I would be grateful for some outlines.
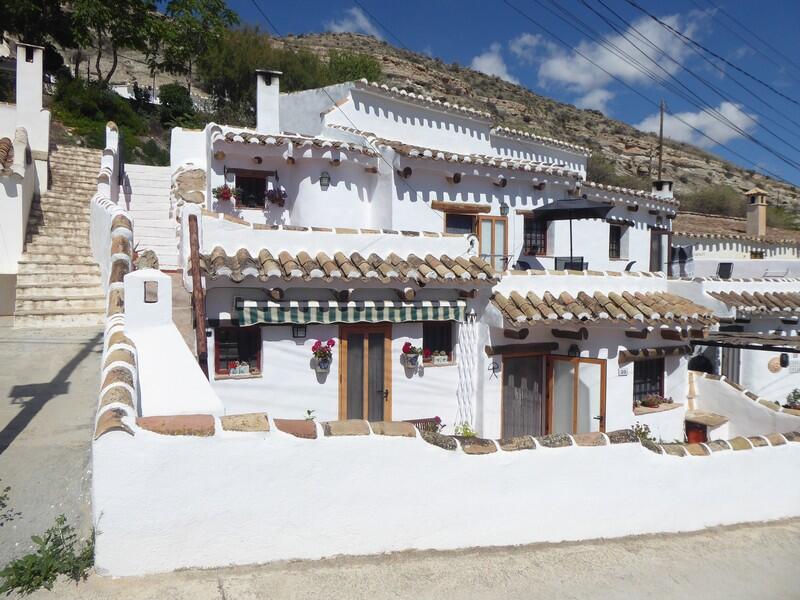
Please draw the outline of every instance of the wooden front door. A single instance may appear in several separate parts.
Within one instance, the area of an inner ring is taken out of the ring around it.
[[[606,361],[599,359],[585,359],[569,357],[552,356],[548,358],[548,422],[547,433],[585,433],[605,430],[606,372]]]
[[[503,394],[502,399],[502,437],[529,435],[539,436],[545,434],[544,391],[544,360],[542,355],[526,356],[504,357],[502,377]]]
[[[379,324],[377,325],[341,325],[340,330],[340,374],[339,419],[365,419],[371,421],[391,420],[391,324]]]

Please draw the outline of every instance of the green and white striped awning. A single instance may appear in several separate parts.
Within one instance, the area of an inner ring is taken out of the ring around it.
[[[245,326],[259,324],[289,324],[376,323],[386,322],[393,323],[429,321],[463,321],[466,313],[466,302],[462,300],[450,301],[418,301],[412,302],[390,301],[352,301],[348,302],[322,301],[259,301],[236,299],[236,310],[239,326]]]

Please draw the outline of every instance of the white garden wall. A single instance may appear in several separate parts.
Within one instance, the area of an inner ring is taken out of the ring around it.
[[[672,456],[656,454],[635,443],[596,447],[541,448],[476,456],[441,449],[416,438],[376,436],[333,437],[305,440],[274,430],[267,433],[220,432],[210,438],[166,436],[136,428],[134,436],[114,431],[95,441],[93,455],[93,505],[97,526],[96,569],[108,575],[136,575],[190,567],[216,567],[291,559],[316,559],[329,556],[371,554],[412,549],[449,549],[616,537],[649,533],[691,531],[713,526],[800,516],[800,479],[794,477],[800,460],[800,443],[741,451],[725,450],[706,456]]]

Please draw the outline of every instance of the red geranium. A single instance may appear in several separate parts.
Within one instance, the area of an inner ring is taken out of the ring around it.
[[[332,355],[332,349],[335,345],[335,341],[333,339],[329,339],[325,344],[320,340],[316,340],[312,346],[312,354],[318,359],[331,359]]]
[[[413,346],[410,342],[405,342],[402,348],[402,352],[405,354],[422,354],[422,348]]]

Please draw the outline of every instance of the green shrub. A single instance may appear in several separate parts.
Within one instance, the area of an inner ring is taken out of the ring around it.
[[[179,126],[185,122],[193,122],[195,111],[189,92],[187,88],[178,84],[167,84],[159,87],[160,115],[161,123],[167,126]]]
[[[706,186],[694,192],[680,195],[681,210],[685,211],[739,217],[744,217],[746,213],[746,206],[744,197],[740,192],[729,186],[722,184]]]
[[[800,229],[797,214],[782,206],[769,206],[767,210],[767,226],[786,229]]]
[[[599,150],[595,149],[592,154],[587,163],[587,179],[598,183],[648,191],[651,189],[651,183],[648,178],[629,175],[617,175],[614,163],[602,156]]]
[[[363,54],[344,51],[337,51],[333,50],[329,53],[327,78],[330,83],[337,83],[365,78],[370,81],[378,80],[381,75],[381,69],[379,64],[373,57]]]
[[[14,590],[26,596],[40,588],[51,589],[58,575],[65,575],[76,582],[85,580],[94,561],[94,535],[79,548],[77,535],[73,527],[67,524],[63,514],[56,518],[54,526],[48,529],[43,536],[35,536],[31,538],[36,546],[35,552],[24,556],[10,563],[0,571],[1,584],[0,593],[10,594]]]

